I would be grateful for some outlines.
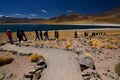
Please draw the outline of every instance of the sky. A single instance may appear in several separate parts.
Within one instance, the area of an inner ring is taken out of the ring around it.
[[[38,18],[49,18],[61,15],[62,14],[74,13],[85,14],[97,14],[105,12],[110,10],[114,8],[119,6],[120,8],[120,0],[0,0],[0,17],[3,16],[20,17]]]

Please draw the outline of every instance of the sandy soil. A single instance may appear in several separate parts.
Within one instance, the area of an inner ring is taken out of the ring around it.
[[[41,78],[43,80],[80,80],[78,79],[82,80],[81,73],[81,71],[78,63],[77,62],[77,61],[74,56],[74,53],[68,51],[62,50],[51,48],[43,48],[39,49],[41,48],[29,47],[21,47],[14,45],[7,44],[3,46],[1,46],[1,48],[9,50],[13,50],[21,53],[38,53],[42,54],[45,58],[48,66],[48,68],[44,70]],[[24,67],[33,66],[31,65],[27,64],[26,63],[23,68],[21,65],[21,70],[24,71],[24,69],[27,70],[29,70],[24,68]],[[20,66],[16,64],[17,69],[18,68],[20,67]],[[23,59],[23,62],[27,62],[27,61]],[[19,64],[19,57],[17,61]],[[9,64],[12,65],[14,65],[15,63],[14,61],[13,64]],[[3,65],[3,69],[7,69],[4,67]],[[17,72],[13,70],[13,72],[17,73]],[[20,64],[24,64],[24,63],[21,62]],[[21,73],[22,74],[19,70],[18,73]]]
[[[4,72],[5,73],[12,73],[18,78],[22,78],[23,77],[25,73],[34,68],[35,63],[30,62],[29,58],[27,56],[23,56],[13,55],[14,59],[12,63],[1,66],[0,67],[0,71]],[[0,55],[4,55],[8,53],[6,52],[0,52]]]

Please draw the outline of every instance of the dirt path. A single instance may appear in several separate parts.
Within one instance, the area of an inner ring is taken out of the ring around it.
[[[44,70],[42,74],[42,78],[39,80],[82,80],[81,73],[81,71],[78,63],[77,62],[77,61],[74,56],[74,52],[73,54],[72,52],[58,49],[50,48],[40,48],[28,47],[20,46],[22,47],[14,45],[7,44],[3,46],[0,46],[0,48],[2,48],[6,50],[12,50],[16,51],[20,53],[41,53],[45,58],[48,66],[47,69]]]

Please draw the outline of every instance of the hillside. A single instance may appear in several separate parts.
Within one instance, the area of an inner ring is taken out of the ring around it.
[[[64,24],[65,23],[72,24],[87,23],[118,23],[119,25],[120,21],[120,7],[116,8],[115,8],[109,11],[105,12],[101,14],[91,15],[83,15],[75,13],[68,14],[64,14],[57,17],[51,18],[50,19],[41,21],[41,23],[46,23],[47,25],[47,23],[51,24],[49,23],[53,24],[54,23],[59,24],[63,23]]]

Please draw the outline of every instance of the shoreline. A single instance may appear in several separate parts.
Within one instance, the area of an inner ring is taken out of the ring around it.
[[[102,32],[107,31],[114,31],[112,32],[116,31],[120,31],[120,28],[101,28],[97,29],[93,28],[95,29],[74,29],[62,30],[56,30],[58,31],[83,31],[81,32],[89,31],[91,32],[96,31],[104,31]],[[55,30],[47,30],[50,32],[54,32]],[[35,32],[33,31],[24,31],[27,32]],[[7,33],[5,32],[0,32],[1,33]],[[45,32],[45,30],[42,31]],[[13,33],[15,33],[14,31]],[[17,32],[17,31],[16,30],[16,32]]]
[[[77,25],[81,26],[79,25],[84,26],[120,26],[120,24],[115,24],[111,23],[113,24],[109,23],[93,23],[79,24],[68,24],[62,23],[64,24],[60,23],[62,24],[56,23],[51,24],[37,23],[0,23],[0,25]]]

